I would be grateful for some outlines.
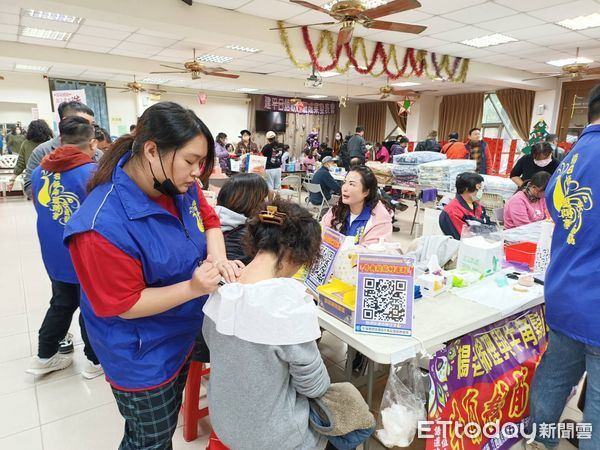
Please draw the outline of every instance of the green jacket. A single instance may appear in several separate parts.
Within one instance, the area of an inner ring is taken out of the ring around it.
[[[13,172],[15,176],[20,175],[25,169],[28,161],[33,151],[39,144],[29,140],[24,140],[21,145],[20,149],[18,151],[19,154],[16,165]]]
[[[21,135],[10,134],[7,140],[7,149],[13,153],[16,154],[20,151],[21,145],[26,139],[25,135],[21,134]]]

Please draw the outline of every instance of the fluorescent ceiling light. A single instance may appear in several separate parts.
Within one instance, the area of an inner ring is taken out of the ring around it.
[[[561,67],[566,65],[577,64],[588,64],[594,62],[591,59],[583,57],[580,57],[576,58],[570,58],[558,60],[548,61],[546,63],[554,66]]]
[[[510,42],[514,42],[518,40],[516,39],[505,35],[499,34],[493,34],[463,41],[460,43],[462,44],[478,48],[480,48],[498,45]]]
[[[366,9],[369,9],[377,7],[386,4],[390,2],[390,0],[364,0],[362,3],[364,4]],[[324,8],[330,10],[334,5],[340,1],[341,0],[333,0],[321,6]]]
[[[16,64],[15,67],[16,70],[37,71],[35,72],[47,72],[49,69],[49,67],[45,66],[30,65],[24,64]]]
[[[22,10],[23,15],[35,18],[54,21],[62,22],[79,24],[83,19],[75,16],[67,15],[45,11],[29,9]]]
[[[145,78],[139,81],[142,83],[151,84],[162,84],[166,83],[170,81],[169,79],[152,78],[148,77],[150,78]]]
[[[256,48],[251,48],[243,46],[237,45],[229,45],[225,47],[228,49],[249,53],[256,53],[261,52],[261,50]]]
[[[422,83],[412,82],[400,82],[398,83],[394,83],[390,84],[393,86],[402,87],[407,87],[419,85]]]
[[[327,98],[327,96],[325,95],[310,95],[305,98],[316,99],[320,99]]]
[[[221,64],[229,62],[233,60],[233,58],[224,56],[209,54],[205,54],[197,58],[197,61]]]
[[[333,71],[325,71],[327,72],[322,72],[320,73],[321,77],[326,78],[330,77],[339,76],[340,74],[339,72]]]
[[[26,37],[36,38],[49,40],[62,41],[68,41],[73,33],[67,32],[58,31],[26,27],[22,27],[21,30],[20,35]]]
[[[600,13],[596,13],[586,16],[581,16],[571,19],[567,19],[556,23],[556,24],[572,30],[583,30],[600,26]]]
[[[249,93],[251,92],[255,92],[259,90],[260,89],[254,88],[236,88],[235,90],[239,92]]]

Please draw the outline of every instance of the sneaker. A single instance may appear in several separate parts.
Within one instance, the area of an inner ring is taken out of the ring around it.
[[[58,353],[49,358],[42,359],[37,356],[33,358],[30,368],[25,372],[34,375],[41,375],[64,369],[70,366],[73,361],[73,357],[70,355],[65,355]]]
[[[391,227],[393,228],[393,232],[399,232],[400,230],[400,228],[395,226]]]
[[[66,354],[74,352],[73,336],[71,333],[67,333],[67,335],[59,342],[59,346],[58,353],[62,354]]]
[[[103,374],[104,374],[104,370],[100,364],[94,364],[90,361],[88,361],[88,365],[86,367],[82,372],[82,377],[88,380],[94,379],[95,378]]]

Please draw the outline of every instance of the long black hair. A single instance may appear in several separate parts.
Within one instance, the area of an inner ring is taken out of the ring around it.
[[[224,184],[218,193],[217,204],[237,213],[245,216],[250,217],[265,209],[265,199],[268,195],[269,190],[266,182],[260,175],[251,173],[240,173],[229,178]]]
[[[368,196],[364,199],[365,205],[373,210],[376,206],[380,199],[378,191],[378,184],[377,179],[371,169],[364,165],[357,165],[350,168],[349,172],[355,172],[360,173],[363,192],[368,192]],[[345,233],[347,224],[346,219],[350,213],[350,209],[349,205],[343,203],[341,195],[338,203],[332,207],[333,218],[331,224],[332,227],[342,233]]]
[[[139,119],[135,129],[135,136],[131,134],[125,135],[116,140],[100,161],[98,169],[88,184],[88,190],[90,191],[97,186],[111,180],[112,174],[118,162],[127,151],[132,150],[132,158],[140,158],[145,141],[154,141],[161,156],[180,149],[197,136],[204,136],[207,142],[207,154],[203,164],[203,171],[201,177],[202,182],[206,184],[213,168],[215,155],[214,140],[210,131],[204,123],[193,111],[173,102],[159,102],[145,110]]]
[[[53,132],[45,121],[41,119],[37,119],[39,120],[34,120],[28,125],[26,139],[35,143],[42,143],[47,141],[53,138]]]

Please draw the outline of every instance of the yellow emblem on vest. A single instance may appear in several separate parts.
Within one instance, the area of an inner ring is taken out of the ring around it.
[[[52,219],[59,222],[62,225],[66,225],[67,223],[80,206],[80,201],[77,195],[71,192],[65,191],[61,183],[61,174],[42,171],[42,175],[43,185],[37,196],[37,201],[41,206],[49,208],[52,213]]]
[[[197,224],[199,231],[203,233],[205,230],[204,226],[196,200],[193,200],[192,203],[191,207],[189,209],[190,214],[196,219]]]

